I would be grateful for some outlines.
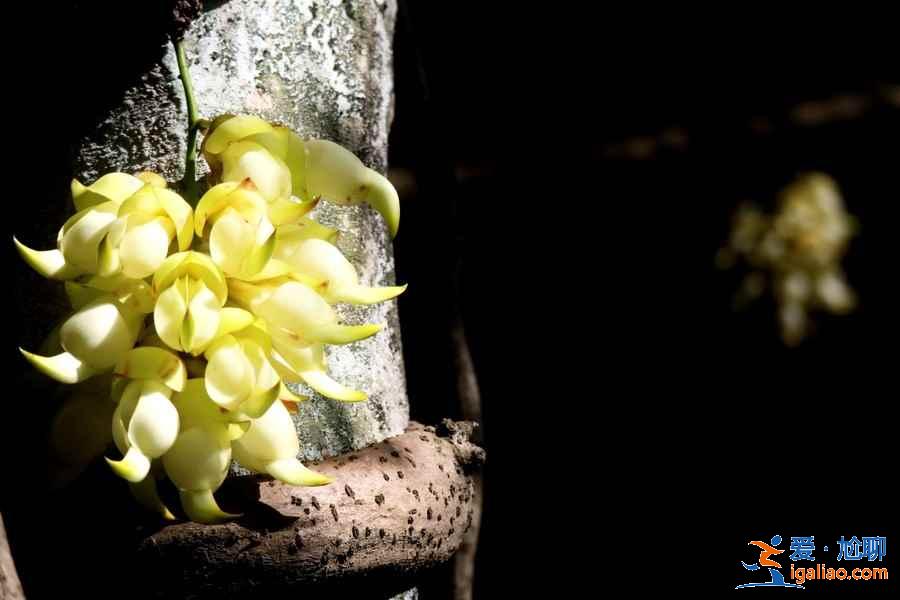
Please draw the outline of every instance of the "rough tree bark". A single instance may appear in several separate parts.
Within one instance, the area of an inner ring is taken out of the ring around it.
[[[7,540],[6,532],[2,517],[0,515],[0,600],[24,600],[25,597],[19,579]]]
[[[253,476],[234,478],[221,495],[224,504],[233,510],[248,510],[240,520],[222,525],[175,524],[148,534],[138,548],[136,564],[137,576],[153,574],[152,590],[160,597],[218,598],[232,596],[243,598],[282,592],[315,591],[317,596],[335,593],[342,597],[363,590],[366,597],[395,593],[409,586],[415,574],[452,556],[473,524],[474,484],[472,473],[484,459],[484,451],[468,442],[472,424],[446,421],[436,429],[412,423],[405,433],[375,445],[319,463],[317,470],[335,478],[336,484],[320,488],[300,488]]]

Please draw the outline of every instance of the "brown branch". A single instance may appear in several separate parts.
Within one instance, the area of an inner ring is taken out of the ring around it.
[[[752,137],[769,136],[776,132],[797,130],[859,120],[879,111],[893,111],[900,108],[900,85],[882,85],[874,92],[865,92],[840,94],[825,99],[804,101],[796,104],[784,112],[768,115],[758,115],[748,120],[744,131]],[[663,151],[685,152],[689,149],[692,137],[687,129],[680,127],[670,127],[656,134],[630,137],[615,143],[603,145],[600,149],[600,157],[607,159],[644,160],[655,159]]]
[[[7,539],[4,523],[0,514],[0,600],[24,600],[25,596],[18,576]]]
[[[454,349],[457,394],[459,399],[463,419],[477,426],[481,422],[482,414],[480,389],[458,304],[457,312],[451,332],[451,339]],[[471,509],[471,526],[464,535],[462,542],[454,560],[454,600],[472,600],[473,596],[475,562],[478,544],[483,506],[483,483],[481,473],[476,471],[473,475],[474,498]],[[451,430],[456,425],[446,420],[441,425]],[[465,438],[470,437],[472,432],[468,431]]]
[[[224,509],[243,511],[245,516],[235,522],[209,526],[187,523],[172,524],[146,536],[139,545],[135,565],[137,579],[152,587],[142,590],[150,596],[181,597],[250,597],[282,592],[314,589],[317,595],[365,590],[369,598],[407,589],[415,574],[451,558],[471,525],[474,490],[472,474],[485,458],[483,450],[469,442],[457,423],[442,427],[443,437],[433,429],[413,422],[404,434],[359,451],[331,459],[314,467],[335,479],[332,485],[316,488],[299,488],[260,477],[237,478],[236,484],[223,491],[221,501]]]

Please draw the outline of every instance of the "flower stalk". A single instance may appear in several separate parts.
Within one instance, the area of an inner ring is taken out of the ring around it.
[[[191,80],[183,46],[183,40],[173,41],[179,70],[179,76],[182,82],[185,94],[188,112],[188,125],[187,146],[184,175],[181,186],[186,200],[193,208],[199,199],[199,186],[196,175],[197,151],[197,133],[203,122],[198,113]]]

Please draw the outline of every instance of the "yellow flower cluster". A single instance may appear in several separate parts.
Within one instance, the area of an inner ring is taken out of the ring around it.
[[[836,314],[846,314],[855,307],[856,297],[845,276],[840,264],[850,241],[858,229],[855,218],[847,212],[838,186],[832,178],[822,173],[808,173],[797,178],[781,191],[775,213],[769,215],[753,205],[742,205],[735,215],[728,245],[718,252],[717,261],[720,268],[729,269],[740,261],[750,268],[736,299],[736,304],[743,305],[761,296],[767,287],[771,288],[778,306],[778,315],[782,338],[786,345],[795,346],[805,338],[812,325],[811,313],[817,309]]]
[[[303,401],[284,382],[305,383],[326,397],[349,402],[365,400],[365,393],[348,388],[328,377],[323,345],[352,343],[379,332],[381,325],[340,325],[333,303],[371,304],[402,294],[406,286],[373,288],[361,285],[355,269],[332,242],[337,232],[314,221],[307,215],[322,198],[340,204],[366,202],[382,214],[393,236],[399,224],[399,200],[391,183],[341,146],[322,140],[303,140],[292,131],[251,116],[225,116],[215,120],[203,143],[203,153],[212,170],[213,185],[193,208],[157,174],[109,173],[87,187],[73,180],[72,191],[76,212],[60,229],[55,250],[35,251],[14,240],[24,260],[43,276],[63,281],[74,312],[50,335],[44,355],[21,351],[40,372],[69,385],[103,374],[111,374],[112,439],[124,458],[108,461],[115,472],[130,482],[135,497],[144,505],[171,519],[157,492],[156,480],[166,475],[179,490],[182,507],[191,520],[208,523],[230,518],[217,504],[212,493],[224,482],[232,457],[247,468],[295,485],[323,485],[331,481],[298,462],[299,442],[286,403]]]

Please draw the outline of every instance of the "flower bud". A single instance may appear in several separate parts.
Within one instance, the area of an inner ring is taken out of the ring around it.
[[[381,330],[382,325],[370,324],[354,326],[337,324],[337,315],[329,304],[309,286],[295,281],[285,281],[273,284],[256,285],[236,280],[228,280],[229,290],[233,300],[243,305],[274,328],[284,329],[294,335],[296,342],[304,345],[318,342],[332,344],[345,344],[361,340],[371,336]]]
[[[111,370],[119,358],[134,346],[142,325],[142,315],[105,296],[83,306],[63,323],[59,331],[59,340],[62,352],[53,356],[46,357],[19,350],[33,365],[48,376],[64,383],[76,383],[96,374]]]
[[[160,457],[168,451],[174,443],[179,430],[179,418],[177,410],[170,400],[173,391],[161,382],[149,379],[132,381],[125,389],[113,417],[113,438],[118,449],[124,454],[124,458],[118,461],[106,460],[117,474],[129,481],[135,483],[143,480],[149,472],[152,459]]]
[[[208,256],[192,251],[171,255],[159,268],[153,278],[153,288],[159,295],[154,310],[154,324],[159,337],[173,349],[199,355],[214,339],[219,328],[221,317],[221,309],[227,297],[227,290],[224,275]]]
[[[267,473],[280,480],[293,485],[314,486],[329,484],[332,480],[303,466],[296,457],[299,452],[299,443],[295,429],[289,413],[282,403],[276,402],[260,417],[252,421],[246,433],[232,444],[235,459],[246,468],[259,473]]]
[[[284,243],[282,237],[276,245],[273,257],[290,265],[296,271],[322,283],[315,289],[330,303],[345,302],[355,304],[371,304],[381,302],[396,297],[405,290],[407,286],[371,287],[359,285],[359,279],[355,269],[337,247],[323,240],[314,238],[303,240],[296,244]]]
[[[304,140],[285,127],[273,126],[254,116],[238,115],[226,115],[216,120],[203,146],[204,155],[215,170],[220,168],[223,181],[240,181],[249,177],[269,201],[295,196],[306,201],[321,197],[340,205],[367,203],[383,216],[392,237],[396,235],[400,214],[399,199],[395,188],[383,175],[367,167],[353,154],[338,144],[325,140]]]

